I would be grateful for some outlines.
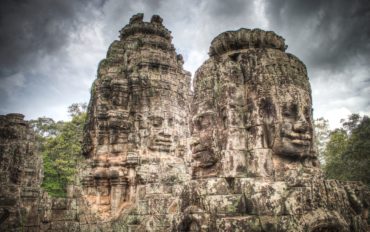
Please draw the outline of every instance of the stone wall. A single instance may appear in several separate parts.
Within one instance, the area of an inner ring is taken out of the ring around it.
[[[37,231],[40,219],[39,211],[40,201],[42,194],[40,186],[42,181],[42,159],[38,153],[33,132],[26,121],[23,120],[24,116],[20,114],[9,114],[0,116],[0,181],[1,185],[0,190],[0,231],[24,230]]]

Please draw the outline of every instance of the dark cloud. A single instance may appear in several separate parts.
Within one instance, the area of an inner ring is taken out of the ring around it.
[[[325,117],[329,119],[332,127],[340,126],[339,121],[351,113],[370,113],[370,99],[368,98],[370,89],[370,26],[370,0],[355,0],[351,1],[341,0],[312,0],[308,1],[302,0],[265,0],[265,14],[269,22],[269,28],[284,36],[289,47],[287,51],[296,55],[307,65],[312,87],[315,112],[314,117]]]
[[[292,43],[294,50],[299,50],[298,46],[302,46],[307,52],[303,52],[308,63],[317,67],[327,68],[339,71],[346,67],[346,64],[353,64],[352,61],[370,63],[370,1],[366,0],[355,0],[351,1],[343,0],[313,0],[309,1],[301,0],[275,0],[266,2],[266,15],[271,23],[271,27],[279,29],[285,33],[293,43]]]
[[[84,16],[88,15],[92,8],[101,6],[104,2],[99,0],[92,1],[84,0],[76,0],[72,1],[60,0],[47,1],[43,0],[1,0],[0,5],[0,78],[12,75],[33,65],[39,58],[45,54],[52,54],[60,49],[68,42],[71,32],[77,30],[84,21]]]
[[[208,4],[209,4],[207,8],[211,16],[214,16],[229,19],[233,17],[236,17],[242,14],[248,15],[247,14],[246,9],[253,9],[253,7],[246,7],[249,5],[253,4],[253,1],[237,0],[231,0],[227,1],[223,0],[214,0],[216,1],[208,2]]]
[[[193,73],[208,57],[207,52],[213,38],[226,30],[235,30],[242,27],[272,30],[285,38],[288,45],[288,51],[300,58],[307,66],[312,86],[315,111],[315,117],[323,116],[331,120],[345,117],[352,112],[370,112],[370,35],[370,0],[364,0],[309,0],[186,0],[7,0],[0,0],[0,114],[12,112],[21,112],[32,118],[44,115],[58,119],[64,119],[67,106],[75,102],[85,102],[89,100],[89,88],[96,77],[96,70],[99,60],[103,59],[111,42],[119,37],[118,31],[129,22],[131,16],[140,12],[144,13],[144,20],[148,22],[153,14],[159,14],[164,20],[164,25],[172,32],[174,44],[178,52],[183,54],[185,61],[185,68]]]

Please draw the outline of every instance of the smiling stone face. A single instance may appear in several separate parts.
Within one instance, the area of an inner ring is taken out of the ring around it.
[[[148,146],[150,150],[155,151],[165,152],[167,153],[173,150],[173,133],[171,133],[170,129],[173,125],[173,118],[171,117],[164,117],[157,115],[153,115],[149,117],[151,128],[151,130],[150,128],[151,133],[149,141],[149,146]]]
[[[278,105],[277,110],[279,119],[277,125],[277,129],[274,142],[272,148],[275,154],[298,159],[307,157],[311,157],[315,155],[313,151],[313,134],[311,106],[311,98],[308,93],[297,88],[294,94],[286,92],[278,97],[285,99]]]
[[[213,146],[214,136],[213,129],[214,131],[216,112],[212,111],[199,112],[199,113],[193,117],[192,121],[193,127],[193,138],[191,146],[192,157],[197,164],[195,166],[202,168],[207,168],[213,166],[218,160]]]
[[[245,74],[248,78],[246,82],[246,94],[247,122],[249,125],[249,149],[256,150],[267,149],[271,151],[274,159],[286,159],[277,162],[284,164],[292,164],[290,168],[295,169],[298,167],[296,161],[308,161],[315,165],[316,157],[313,140],[312,100],[310,87],[306,69],[303,63],[292,55],[276,50],[268,50],[258,55],[246,52],[240,56],[240,63]],[[256,63],[255,67],[251,68],[253,63]]]
[[[221,173],[221,161],[222,157],[221,153],[222,147],[225,141],[222,137],[224,124],[222,121],[222,109],[224,108],[225,102],[219,100],[225,91],[221,90],[222,86],[220,82],[217,78],[217,74],[219,71],[213,64],[213,60],[209,60],[196,71],[194,82],[194,96],[191,103],[190,124],[191,139],[190,146],[190,150],[192,177],[195,178],[207,178],[216,176]]]

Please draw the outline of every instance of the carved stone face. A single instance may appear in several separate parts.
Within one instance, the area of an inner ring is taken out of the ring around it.
[[[163,117],[158,115],[154,115],[149,117],[150,122],[151,126],[151,134],[149,140],[149,149],[155,151],[170,152],[172,149],[173,142],[172,140],[172,136],[170,132],[170,127],[174,126],[173,125],[173,118],[169,117]]]
[[[192,120],[193,132],[192,136],[193,136],[191,145],[192,157],[197,163],[196,167],[197,166],[202,168],[206,168],[214,165],[217,161],[216,155],[213,147],[214,135],[213,131],[215,123],[216,115],[215,111],[204,111],[194,116]]]
[[[109,144],[113,145],[118,144],[123,144],[126,140],[122,138],[126,138],[130,135],[128,134],[133,132],[133,125],[132,121],[129,117],[129,113],[127,111],[119,110],[112,110],[108,111],[108,116],[109,138]],[[112,149],[112,151],[118,152],[122,152],[122,149]]]
[[[132,125],[132,123],[130,119],[129,120],[128,112],[124,111],[120,111],[116,110],[117,111],[110,111],[108,112],[109,122],[109,126],[110,128],[119,130],[125,133],[126,133],[130,132]]]
[[[314,156],[313,147],[313,134],[311,106],[311,97],[306,91],[298,90],[294,93],[285,94],[278,97],[283,100],[277,105],[277,113],[278,123],[276,124],[275,139],[272,146],[273,152],[277,155],[299,159],[300,158]]]

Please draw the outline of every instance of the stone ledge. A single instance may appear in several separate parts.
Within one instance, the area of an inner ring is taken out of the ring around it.
[[[236,31],[230,31],[224,32],[220,34],[211,42],[211,46],[209,52],[210,57],[221,55],[227,52],[251,48],[270,48],[285,51],[287,47],[284,42],[284,38],[278,35],[271,31],[264,31],[260,29],[250,29],[242,28]]]

